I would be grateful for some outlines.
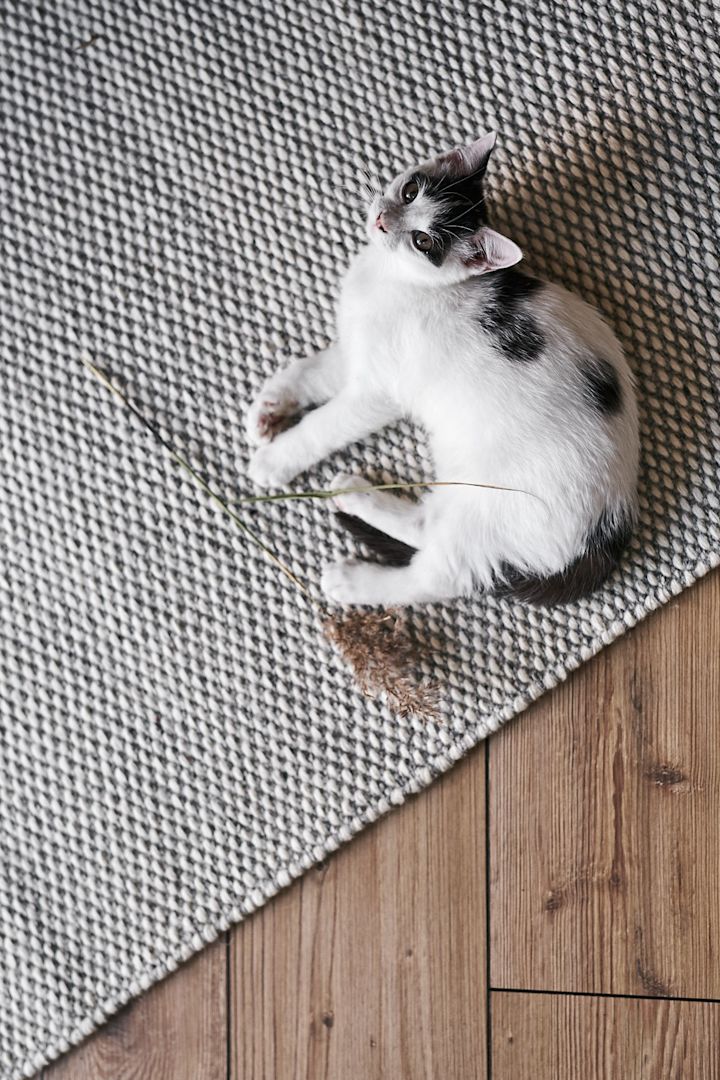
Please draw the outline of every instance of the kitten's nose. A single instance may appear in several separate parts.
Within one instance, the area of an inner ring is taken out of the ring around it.
[[[375,224],[377,228],[386,233],[387,231],[385,224],[383,220],[383,215],[381,212],[376,219]]]

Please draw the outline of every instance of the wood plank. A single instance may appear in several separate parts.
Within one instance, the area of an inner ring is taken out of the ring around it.
[[[227,949],[224,936],[183,967],[127,1006],[80,1046],[43,1071],[43,1080],[227,1080],[226,1005],[227,975],[226,961]]]
[[[492,1080],[691,1080],[720,1080],[720,1004],[679,1001],[492,992]]]
[[[484,1080],[486,1057],[485,1024],[485,860],[484,751],[475,752],[429,790],[371,828],[232,932],[232,972],[231,1075],[234,1080],[333,1080],[341,1078],[431,1080],[444,1076],[459,1080]]]
[[[720,998],[720,574],[715,572],[580,669],[570,680],[493,738],[490,754],[491,980],[492,987]]]

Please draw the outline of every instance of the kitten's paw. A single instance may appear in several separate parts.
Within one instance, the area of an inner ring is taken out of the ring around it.
[[[321,589],[330,602],[343,605],[364,603],[362,596],[362,584],[363,564],[361,560],[345,559],[325,566],[321,575]]]
[[[248,411],[245,423],[246,437],[250,445],[261,445],[271,442],[277,435],[288,427],[298,411],[298,402],[290,395],[280,390],[273,390],[271,386],[267,386],[253,403]]]
[[[343,494],[334,495],[329,501],[332,509],[350,514],[357,514],[364,498],[361,490],[367,488],[370,482],[359,475],[342,472],[336,474],[331,484],[332,490],[343,490]],[[345,491],[345,489],[361,489],[356,495],[355,490]]]
[[[288,483],[298,472],[297,463],[287,452],[282,443],[275,442],[261,446],[255,451],[251,458],[248,470],[248,476],[257,486],[265,488],[281,487]]]

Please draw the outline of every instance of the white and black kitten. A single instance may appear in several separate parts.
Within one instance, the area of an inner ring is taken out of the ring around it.
[[[278,487],[334,451],[404,416],[427,430],[438,480],[501,485],[517,492],[436,486],[419,503],[384,491],[338,495],[336,505],[370,546],[390,537],[394,565],[354,559],[327,565],[321,583],[328,598],[342,604],[395,605],[445,600],[481,589],[541,604],[569,602],[595,589],[609,575],[629,537],[635,513],[638,460],[638,425],[632,377],[616,337],[596,311],[571,293],[512,269],[523,255],[515,243],[488,227],[482,181],[496,137],[494,132],[404,172],[373,198],[366,221],[370,243],[354,258],[344,280],[338,312],[338,342],[315,356],[297,361],[268,380],[248,414],[248,437],[260,446],[251,459],[249,475],[258,485]],[[368,481],[340,474],[334,486],[363,488]],[[289,430],[279,431],[288,418],[309,406],[317,406]]]

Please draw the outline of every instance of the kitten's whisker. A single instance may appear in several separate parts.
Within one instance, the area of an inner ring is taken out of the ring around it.
[[[472,199],[468,196],[461,193],[455,193],[452,199],[446,200],[449,202],[453,202],[458,199],[463,199],[472,205]]]
[[[449,222],[446,223],[446,226],[452,224],[467,213],[478,207],[485,202],[485,198],[483,196],[467,210],[464,210]]]
[[[360,155],[356,153],[353,157],[353,162],[356,169],[361,175],[364,190],[373,197],[382,194],[382,188],[378,176],[369,167]]]
[[[462,230],[472,234],[475,230],[469,226],[457,225],[452,226],[445,226],[446,231],[453,233],[457,232],[457,230]]]
[[[380,188],[365,179],[361,179],[359,185],[361,190],[371,199],[382,194]]]

